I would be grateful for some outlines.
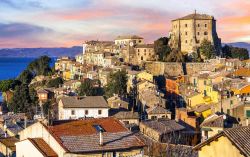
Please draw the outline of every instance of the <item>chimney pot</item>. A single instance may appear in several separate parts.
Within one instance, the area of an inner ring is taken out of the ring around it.
[[[103,132],[101,130],[99,133],[100,140],[100,144],[99,142],[100,146],[103,146]]]

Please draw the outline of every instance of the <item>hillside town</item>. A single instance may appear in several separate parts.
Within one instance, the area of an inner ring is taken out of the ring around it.
[[[168,37],[161,37],[153,43],[147,43],[143,36],[135,35],[119,35],[112,41],[89,40],[82,43],[83,51],[73,58],[67,56],[58,58],[51,69],[48,63],[50,59],[44,56],[30,64],[24,72],[15,80],[10,81],[8,87],[4,88],[0,85],[3,92],[4,102],[1,103],[0,122],[0,156],[13,157],[162,157],[250,157],[250,62],[247,49],[223,45],[216,30],[216,21],[213,16],[196,13],[191,14],[171,21],[171,30]]]

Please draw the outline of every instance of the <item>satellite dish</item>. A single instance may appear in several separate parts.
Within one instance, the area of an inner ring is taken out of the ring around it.
[[[133,41],[132,43],[131,41],[129,45],[132,47],[134,45]]]

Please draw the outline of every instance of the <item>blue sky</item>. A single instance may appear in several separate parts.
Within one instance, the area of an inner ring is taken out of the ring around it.
[[[248,0],[167,0],[126,0],[122,1],[114,0],[0,0],[0,47],[4,48],[21,47],[53,47],[81,45],[84,41],[93,39],[106,40],[113,40],[116,36],[124,34],[137,34],[143,36],[147,42],[152,42],[159,37],[168,35],[171,20],[192,13],[196,10],[199,13],[204,13],[214,15],[217,20],[217,31],[223,42],[232,42],[239,41],[250,42],[250,1]]]

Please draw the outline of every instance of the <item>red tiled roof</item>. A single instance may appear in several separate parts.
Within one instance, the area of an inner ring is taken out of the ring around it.
[[[9,137],[7,138],[2,138],[0,139],[0,143],[1,143],[12,150],[13,151],[17,150],[16,149],[15,143],[19,141],[17,138],[13,137]]]
[[[59,121],[55,123],[51,126],[46,127],[48,130],[62,147],[68,152],[72,152],[76,153],[104,151],[117,150],[123,149],[140,148],[144,147],[144,143],[130,132],[120,121],[114,118],[110,117],[109,118],[89,119],[79,120]],[[92,126],[99,125],[104,129],[104,146],[99,146],[98,142],[99,140],[99,132]],[[76,142],[79,141],[76,146]]]
[[[29,141],[41,152],[44,156],[49,157],[58,157],[58,156],[52,148],[41,138],[28,138]]]
[[[95,134],[96,132],[95,127],[94,129],[93,125],[101,125],[103,129],[107,132],[111,133],[127,131],[127,129],[117,120],[113,118],[100,118],[98,119],[94,119],[78,120],[68,121],[58,125],[50,126],[48,128],[50,132],[59,137],[60,136],[67,136],[88,135]]]

